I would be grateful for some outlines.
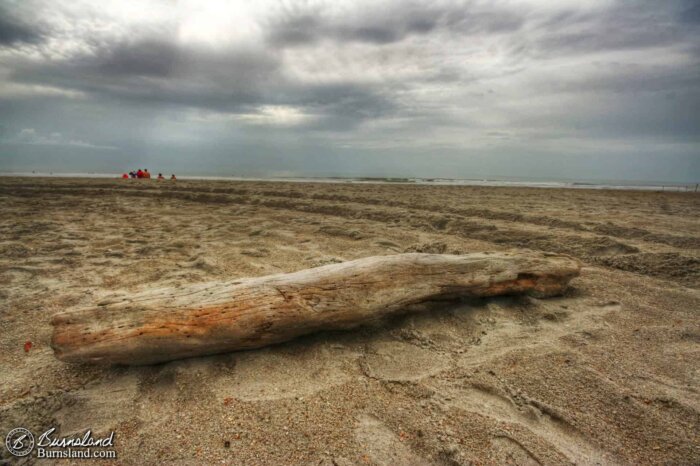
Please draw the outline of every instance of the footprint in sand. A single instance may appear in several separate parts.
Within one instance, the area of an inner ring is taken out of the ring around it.
[[[416,381],[433,375],[445,369],[450,365],[446,357],[437,353],[408,343],[397,341],[380,341],[371,345],[362,362],[366,375],[372,378],[389,381]]]
[[[285,347],[275,347],[237,354],[234,367],[227,373],[219,373],[214,383],[214,391],[219,398],[233,397],[245,401],[271,400],[305,396],[345,383],[359,374],[356,361],[358,354],[347,348],[322,344],[315,344],[307,347],[297,346],[292,353]]]
[[[491,442],[492,449],[491,458],[497,464],[505,464],[523,466],[537,466],[542,464],[523,446],[518,442],[508,437],[496,437]]]
[[[372,464],[380,466],[403,465],[428,465],[432,463],[414,454],[407,445],[402,442],[397,434],[396,434],[380,420],[374,416],[367,414],[361,414],[357,421],[357,426],[355,430],[355,440],[359,444],[361,449],[367,456]]]
[[[468,387],[460,390],[447,390],[450,396],[443,401],[447,406],[479,414],[497,421],[516,424],[526,428],[539,437],[543,439],[573,463],[582,464],[610,464],[611,460],[606,453],[588,442],[577,430],[567,423],[560,419],[555,419],[543,412],[532,403],[519,406],[515,401],[508,396],[497,393],[495,389],[476,387]],[[498,436],[495,441],[502,447],[507,447],[505,453],[534,460],[535,456],[518,442],[514,439],[507,438],[511,441],[505,443]],[[526,460],[521,464],[529,464]]]
[[[109,379],[66,395],[68,399],[66,404],[56,412],[55,416],[60,428],[61,435],[82,433],[89,429],[98,433],[107,431],[115,428],[117,424],[131,415],[130,411],[127,407],[133,406],[139,394],[139,381],[137,373],[117,375]]]

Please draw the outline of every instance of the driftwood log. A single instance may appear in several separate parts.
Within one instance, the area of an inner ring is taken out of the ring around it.
[[[371,257],[289,273],[239,280],[153,290],[140,294],[101,302],[95,307],[61,313],[54,316],[52,344],[56,357],[69,362],[108,363],[136,365],[156,363],[188,357],[255,348],[292,339],[315,331],[351,328],[388,315],[405,311],[407,307],[421,302],[454,297],[479,297],[523,293],[544,297],[561,294],[571,278],[579,275],[580,265],[576,260],[562,255],[524,252],[520,253],[482,253],[466,255],[405,254]]]

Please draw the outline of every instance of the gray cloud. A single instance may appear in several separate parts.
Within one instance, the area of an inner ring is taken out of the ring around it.
[[[0,168],[54,163],[41,150],[62,151],[61,163],[71,163],[71,148],[84,155],[91,151],[117,172],[122,161],[149,158],[200,171],[204,159],[215,171],[230,165],[261,173],[278,169],[328,173],[401,174],[430,171],[432,176],[466,176],[483,166],[504,175],[517,153],[548,169],[567,166],[552,158],[608,153],[625,160],[636,160],[651,177],[668,159],[685,160],[677,172],[679,179],[691,177],[686,167],[697,166],[700,120],[700,43],[697,38],[700,11],[694,1],[653,1],[505,2],[415,2],[411,1],[282,3],[273,0],[258,9],[252,4],[231,4],[229,9],[207,11],[208,6],[150,0],[147,8],[133,10],[122,2],[91,3],[33,0],[20,3],[0,0],[0,117],[4,126],[0,139]],[[435,163],[425,165],[421,157],[436,157]],[[353,157],[364,166],[351,169]],[[112,163],[103,157],[108,147]]]
[[[685,7],[680,10],[679,18],[681,22],[685,22],[695,24],[700,24],[700,4],[694,0],[687,0]]]
[[[450,31],[458,34],[471,35],[482,33],[489,34],[510,32],[518,30],[524,21],[521,14],[498,7],[487,9],[472,2],[456,2],[445,5],[433,5],[423,2],[408,2],[386,6],[380,3],[372,4],[369,9],[350,16],[333,14],[317,6],[309,7],[297,7],[280,13],[270,20],[268,26],[268,41],[277,46],[295,46],[312,43],[327,39],[343,42],[350,42],[354,41],[380,45],[398,42],[412,36],[427,35],[436,31]]]
[[[264,51],[244,50],[223,51],[219,53],[178,45],[161,38],[147,38],[140,40],[108,44],[88,53],[64,59],[49,61],[31,61],[17,64],[12,74],[14,80],[27,83],[47,85],[84,92],[99,98],[145,103],[231,109],[260,101],[265,86],[279,78],[277,57]]]
[[[326,83],[301,82],[284,76],[280,55],[262,48],[210,50],[202,47],[183,46],[161,37],[142,39],[103,45],[89,53],[48,63],[32,61],[16,65],[12,78],[20,82],[51,86],[86,93],[98,98],[115,101],[128,101],[135,105],[183,106],[235,113],[252,112],[256,106],[271,105],[295,106],[311,113],[331,118],[324,123],[324,127],[353,127],[359,120],[380,116],[391,111],[396,106],[375,87],[348,82]]]
[[[11,46],[26,43],[36,43],[42,40],[46,32],[43,27],[32,23],[22,18],[18,15],[8,6],[0,4],[0,46]]]
[[[43,134],[38,132],[33,128],[24,128],[18,133],[6,139],[6,142],[23,145],[65,146],[89,149],[104,150],[116,150],[116,147],[95,144],[84,140],[71,138],[67,137],[59,132],[54,132],[50,134]]]
[[[568,11],[548,20],[542,25],[543,35],[536,45],[543,53],[558,54],[585,53],[599,51],[653,48],[681,42],[685,40],[692,41],[692,37],[696,32],[686,21],[678,20],[679,16],[686,18],[681,7],[674,6],[674,2],[669,2],[667,8],[659,8],[646,1],[638,2],[623,2],[602,12],[586,12]]]
[[[169,42],[158,40],[145,40],[138,42],[117,44],[109,50],[101,50],[87,59],[87,63],[83,63],[83,72],[96,72],[103,77],[108,76],[130,76],[165,77],[172,76],[177,68],[185,59],[183,51]]]

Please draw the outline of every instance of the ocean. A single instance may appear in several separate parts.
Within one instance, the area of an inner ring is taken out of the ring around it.
[[[564,181],[508,178],[502,177],[471,179],[384,177],[248,177],[226,176],[188,175],[177,175],[178,179],[187,180],[258,181],[295,182],[374,184],[379,183],[460,186],[519,187],[585,189],[664,191],[687,192],[696,192],[700,190],[697,184],[681,184],[677,183],[617,180],[568,180]],[[0,172],[0,176],[34,177],[91,178],[120,178],[122,173],[67,173],[45,172]]]

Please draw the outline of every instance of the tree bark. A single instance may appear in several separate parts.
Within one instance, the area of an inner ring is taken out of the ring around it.
[[[519,253],[481,253],[466,255],[405,254],[372,257],[284,274],[155,290],[102,302],[95,307],[61,313],[54,316],[52,344],[56,357],[66,362],[111,363],[133,365],[149,364],[189,357],[256,348],[285,341],[315,331],[351,328],[388,315],[403,312],[413,304],[442,298],[479,297],[523,293],[544,297],[561,294],[571,279],[579,274],[580,265],[575,259],[555,254],[523,252]]]

